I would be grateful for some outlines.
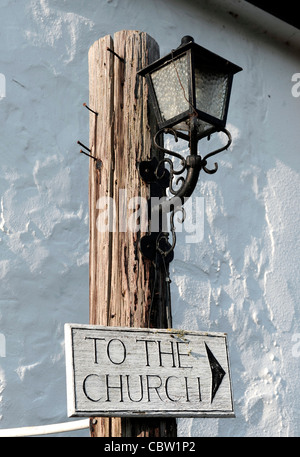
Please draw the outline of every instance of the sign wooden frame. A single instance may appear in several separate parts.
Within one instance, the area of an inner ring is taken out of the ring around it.
[[[65,324],[65,339],[68,413],[69,417],[78,416],[99,417],[103,416],[120,417],[234,417],[232,392],[226,333],[201,332],[172,329],[146,329],[73,324]]]

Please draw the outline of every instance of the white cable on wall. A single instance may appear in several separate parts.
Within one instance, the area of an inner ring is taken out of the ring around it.
[[[56,433],[60,433],[88,428],[89,428],[89,419],[85,419],[83,420],[47,425],[16,428],[4,429],[0,430],[0,437],[15,437],[32,436],[52,434]]]

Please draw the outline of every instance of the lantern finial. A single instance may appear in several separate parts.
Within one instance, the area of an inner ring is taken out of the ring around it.
[[[184,36],[181,40],[181,45],[179,46],[182,46],[191,42],[194,42],[194,38],[190,36]]]

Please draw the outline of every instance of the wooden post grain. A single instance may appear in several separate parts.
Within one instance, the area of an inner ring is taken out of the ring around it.
[[[148,108],[148,92],[145,80],[137,75],[137,71],[159,57],[159,49],[157,44],[147,33],[132,31],[119,31],[113,38],[106,36],[95,42],[89,50],[89,106],[99,114],[90,113],[90,144],[91,154],[99,160],[90,159],[89,203],[90,209],[90,324],[114,326],[166,328],[170,323],[167,317],[166,305],[167,297],[166,269],[162,267],[154,275],[154,265],[142,257],[138,249],[140,237],[144,234],[126,227],[130,213],[127,206],[132,197],[150,198],[149,187],[140,179],[137,166],[140,161],[149,159],[157,154],[152,143],[155,121]],[[129,436],[176,436],[176,420],[168,418],[164,419],[130,418],[91,418],[91,436],[110,436],[114,437]],[[102,206],[105,201],[110,201],[115,210],[110,230],[103,230],[100,226],[100,220],[106,207]]]

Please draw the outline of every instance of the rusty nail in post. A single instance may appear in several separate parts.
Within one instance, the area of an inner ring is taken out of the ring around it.
[[[90,154],[89,154],[82,150],[79,151],[79,152],[91,158],[96,161],[98,160],[98,159]]]
[[[90,149],[83,144],[79,141],[76,142],[88,151],[91,152],[91,149]]]
[[[117,57],[118,59],[124,63],[126,61],[121,57],[114,51],[108,47],[107,46],[107,50]]]
[[[97,116],[98,116],[98,113],[93,110],[85,103],[83,103],[83,106],[87,107],[86,108]]]

